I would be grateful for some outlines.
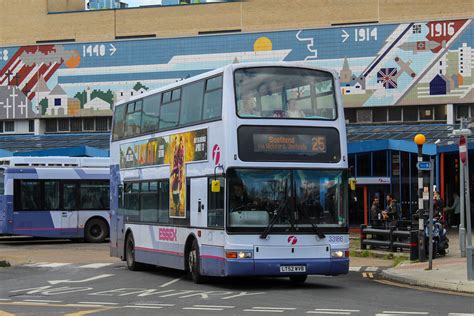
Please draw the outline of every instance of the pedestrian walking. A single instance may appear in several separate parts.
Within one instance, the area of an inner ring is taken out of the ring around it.
[[[450,206],[445,207],[444,210],[447,214],[448,222],[448,226],[452,226],[456,225],[456,227],[459,223],[460,211],[460,200],[459,195],[456,191],[453,195],[453,204]]]

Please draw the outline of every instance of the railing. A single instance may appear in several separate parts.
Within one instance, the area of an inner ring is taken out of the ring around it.
[[[402,250],[407,248],[410,252],[410,260],[418,260],[418,231],[411,228],[411,222],[408,226],[408,222],[404,221],[399,221],[394,223],[374,223],[376,226],[361,225],[360,248],[366,250],[368,245],[372,248],[385,248],[393,252],[397,252],[398,249]],[[378,224],[384,224],[379,226]]]

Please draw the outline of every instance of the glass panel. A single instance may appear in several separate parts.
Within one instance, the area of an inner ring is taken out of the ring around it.
[[[195,83],[187,85],[183,87],[180,118],[180,125],[183,125],[199,121],[201,120],[202,106],[203,97],[204,89],[204,79]]]
[[[467,105],[458,105],[456,109],[456,119],[465,118],[469,117],[469,106]]]
[[[387,122],[387,109],[385,108],[373,108],[372,111],[373,118],[373,122]]]
[[[46,132],[57,132],[57,120],[55,119],[47,119],[46,122]],[[5,130],[7,133],[7,123],[9,122],[5,122]]]
[[[447,118],[447,109],[446,105],[436,105],[435,108],[435,120],[446,120]]]
[[[218,76],[218,77],[211,78],[207,80],[206,92],[207,91],[213,90],[217,89],[222,88],[222,76]]]
[[[20,203],[20,210],[41,210],[41,203],[42,199],[41,194],[41,185],[40,181],[22,180],[20,182],[20,192],[21,190],[20,198],[21,196]]]
[[[206,93],[204,98],[203,119],[204,120],[208,119],[219,118],[221,117],[222,105],[222,89],[218,89],[220,90],[215,90],[211,92]]]
[[[4,195],[4,186],[5,182],[4,175],[4,170],[2,169],[0,169],[0,195]]]
[[[82,131],[82,119],[81,119],[73,118],[75,119],[71,119],[71,131]],[[121,137],[123,137],[123,125],[124,121],[122,117],[121,122],[121,126],[117,125],[116,131],[114,129],[113,139],[115,140]]]
[[[127,221],[139,221],[139,191],[140,187],[139,183],[124,183],[124,215]]]
[[[250,118],[255,117],[286,118],[336,119],[336,107],[332,74],[327,72],[307,69],[275,67],[261,67],[236,70],[235,76],[237,112],[240,117]],[[292,104],[290,100],[296,100]]]
[[[83,120],[84,126],[84,130],[91,131],[93,131],[95,127],[95,122],[94,118],[87,118]]]
[[[220,180],[220,192],[212,192],[212,181],[215,178],[210,178],[208,185],[208,227],[224,227],[224,196],[225,190],[224,186],[225,180],[224,178],[217,178],[217,180]]]
[[[59,208],[60,194],[60,189],[59,191],[60,182],[59,181],[51,180],[45,180],[44,183],[44,209],[47,210],[58,210]]]
[[[375,151],[377,152],[373,152],[373,176],[387,177],[387,158],[386,151]]]
[[[357,177],[370,176],[371,176],[371,169],[370,171],[371,165],[370,154],[357,154]]]
[[[140,203],[140,222],[158,222],[158,201],[157,182],[146,182],[141,184]]]
[[[159,223],[168,223],[169,221],[169,181],[160,181],[158,184],[158,219]]]
[[[432,120],[433,118],[433,106],[420,106],[419,109],[419,119],[422,120]]]
[[[150,96],[145,98],[143,106],[142,125],[142,132],[149,132],[158,130],[160,102],[161,94]]]
[[[370,109],[358,109],[357,111],[356,109],[357,121],[359,123],[367,123],[372,121],[372,110]]]
[[[391,121],[401,121],[402,119],[402,108],[400,107],[389,107],[388,110],[388,120]]]
[[[170,101],[176,101],[180,99],[181,97],[181,89],[175,89],[177,90],[173,90],[172,95],[172,100]]]
[[[290,170],[229,170],[229,205],[228,228],[233,231],[255,231],[262,232],[266,228],[272,226],[270,231],[315,231],[314,225],[325,227],[338,227],[347,225],[347,213],[345,204],[347,196],[347,185],[342,171]]]
[[[403,110],[403,121],[418,121],[418,111],[417,107],[404,107]]]
[[[138,104],[136,105],[140,104],[135,112],[130,112],[127,113],[126,124],[126,131],[125,136],[130,136],[137,135],[141,133],[141,101],[136,103]],[[130,111],[130,107],[135,108],[132,103],[128,105],[128,110]]]
[[[163,95],[163,98],[162,103],[167,103],[171,101],[171,93],[173,92],[169,91],[167,93],[166,91]]]
[[[108,118],[106,117],[100,117],[96,118],[96,130],[99,131],[107,131],[108,129]]]
[[[86,210],[109,210],[109,181],[82,181],[80,184],[80,208]]]
[[[344,109],[345,113],[345,120],[349,122],[350,123],[356,123],[356,110],[354,109],[350,109],[346,108]]]
[[[77,210],[77,184],[75,183],[64,183],[63,186],[63,199],[64,209],[67,210]]]
[[[160,129],[164,129],[177,126],[178,121],[179,113],[179,107],[180,101],[175,101],[177,102],[168,103],[161,106],[160,121],[159,127]]]

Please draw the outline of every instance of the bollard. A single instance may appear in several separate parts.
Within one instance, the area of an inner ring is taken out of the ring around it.
[[[364,250],[367,248],[366,245],[363,244],[363,241],[367,238],[366,235],[365,233],[364,235],[364,230],[367,226],[363,224],[362,223],[360,230],[360,248]]]
[[[410,232],[410,261],[414,261],[419,259],[418,254],[418,231],[413,229]]]
[[[474,281],[474,247],[471,245],[470,245],[466,247],[467,263],[467,277],[469,281]],[[470,235],[469,238],[471,238]]]

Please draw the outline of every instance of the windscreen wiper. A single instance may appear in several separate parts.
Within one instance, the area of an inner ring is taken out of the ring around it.
[[[273,217],[269,224],[267,225],[265,229],[260,236],[261,239],[266,239],[268,235],[273,227],[278,218],[280,218],[280,217],[285,206],[287,205],[288,199],[286,199],[283,203],[282,202],[278,208],[277,207],[276,213]]]
[[[317,224],[312,221],[310,216],[305,212],[302,211],[301,213],[305,215],[308,219],[312,227],[314,232],[315,232],[318,237],[318,238],[322,239],[326,238],[325,234],[322,232],[321,231],[317,225]]]

